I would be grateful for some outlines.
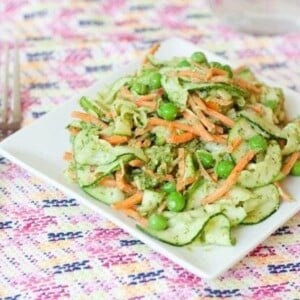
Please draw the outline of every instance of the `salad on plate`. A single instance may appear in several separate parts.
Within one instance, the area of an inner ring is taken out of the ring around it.
[[[236,226],[256,224],[271,216],[280,206],[280,200],[291,201],[290,197],[280,183],[288,174],[300,176],[300,119],[288,120],[284,108],[284,96],[280,88],[270,86],[256,78],[248,67],[233,68],[214,61],[208,61],[203,52],[195,52],[189,57],[175,57],[163,61],[156,58],[155,53],[159,46],[155,45],[148,52],[140,68],[135,73],[119,79],[98,94],[94,100],[83,96],[79,101],[82,111],[75,111],[71,114],[73,119],[68,126],[72,150],[63,155],[68,164],[65,174],[89,195],[136,220],[138,228],[157,239],[175,246],[183,246],[196,241],[203,244],[234,245],[235,241],[232,231]]]

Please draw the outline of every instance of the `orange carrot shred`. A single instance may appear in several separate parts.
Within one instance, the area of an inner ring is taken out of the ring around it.
[[[75,118],[79,119],[86,122],[96,124],[94,125],[99,125],[104,128],[107,127],[107,124],[106,124],[100,120],[96,117],[87,113],[83,112],[75,111],[74,110],[71,114],[72,117]]]
[[[132,218],[137,221],[140,225],[145,226],[147,226],[148,222],[146,218],[142,216],[134,209],[130,208],[128,208],[120,210],[126,215]]]
[[[73,153],[71,152],[65,152],[63,158],[64,160],[69,161],[73,160]]]
[[[145,100],[136,100],[135,103],[137,106],[143,107],[147,107],[153,109],[153,110],[156,109],[156,105],[158,105],[154,102],[152,102]]]
[[[99,183],[100,185],[108,187],[116,187],[117,185],[116,180],[109,177],[104,177],[106,178],[101,179]]]
[[[195,135],[189,132],[188,132],[181,134],[177,135],[173,135],[168,138],[168,142],[172,144],[179,144],[188,142],[192,140],[195,136]]]
[[[137,193],[123,200],[117,202],[112,205],[114,209],[121,210],[131,208],[138,204],[140,204],[143,198],[143,193],[141,192],[137,192]]]
[[[285,163],[282,168],[281,171],[282,175],[287,176],[290,172],[294,165],[296,163],[300,156],[300,152],[294,152],[286,159]]]
[[[119,145],[124,143],[128,141],[129,139],[129,137],[125,136],[114,135],[112,136],[102,136],[102,139],[106,140],[108,142],[112,145]]]
[[[243,170],[245,168],[255,155],[257,153],[254,151],[250,151],[244,155],[235,166],[231,173],[218,189],[203,199],[201,201],[202,204],[207,204],[212,203],[216,201],[226,194],[232,187],[236,182],[238,179],[240,174]]]
[[[138,159],[133,159],[135,160],[131,160],[129,163],[130,166],[135,167],[141,167],[145,164],[142,160]]]
[[[282,198],[282,200],[290,202],[293,200],[291,195],[283,188],[279,182],[276,182],[274,183],[278,189],[279,192]]]
[[[121,169],[121,171],[117,171],[116,174],[116,179],[117,187],[121,190],[129,194],[131,194],[135,192],[136,190],[133,186],[126,182],[126,180],[124,178],[124,170]]]
[[[154,55],[156,53],[160,46],[161,45],[157,43],[155,44],[150,48],[146,54],[144,59],[143,62],[144,64],[148,62],[148,56],[150,55]]]
[[[231,144],[229,145],[227,149],[228,153],[232,153],[234,151],[239,147],[242,142],[243,141],[241,137],[237,137],[237,138],[233,140]]]
[[[70,134],[75,136],[76,135],[80,132],[80,129],[75,127],[70,126],[68,129],[68,130],[70,133]]]

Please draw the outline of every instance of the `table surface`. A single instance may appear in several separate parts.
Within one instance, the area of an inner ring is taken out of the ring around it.
[[[0,299],[154,299],[208,299],[212,298],[253,299],[300,299],[300,213],[280,228],[239,263],[217,280],[207,281],[193,275],[82,205],[76,200],[66,195],[0,156]],[[119,66],[142,54],[151,44],[173,36],[179,36],[199,44],[200,48],[208,49],[233,61],[250,65],[256,72],[300,92],[300,33],[273,37],[257,37],[236,32],[221,24],[211,13],[205,1],[152,1],[104,0],[100,1],[68,0],[55,1],[21,0],[2,0],[0,4],[0,50],[18,41],[21,45],[22,88],[21,92],[24,122],[25,126],[62,103],[75,96]]]

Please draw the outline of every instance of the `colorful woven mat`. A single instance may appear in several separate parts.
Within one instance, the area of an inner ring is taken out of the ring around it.
[[[238,299],[300,299],[300,214],[296,215],[239,263],[217,280],[207,281],[195,276],[85,207],[76,200],[63,194],[0,156],[0,300],[27,299],[118,299]],[[249,64],[256,72],[300,92],[300,34],[271,37],[256,37],[236,32],[223,25],[212,15],[205,0],[186,1],[116,0],[85,1],[81,0],[1,0],[0,5],[0,51],[6,46],[17,42],[21,44],[22,98],[24,126],[72,97],[77,96],[93,83],[120,65],[133,59],[153,43],[176,35],[198,43],[199,47],[211,50],[233,61]]]

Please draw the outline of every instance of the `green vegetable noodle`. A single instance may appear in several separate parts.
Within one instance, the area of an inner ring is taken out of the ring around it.
[[[203,52],[197,51],[186,57],[175,57],[161,61],[152,50],[136,72],[118,80],[98,94],[95,98],[83,97],[78,101],[82,110],[71,113],[73,118],[67,128],[70,133],[70,151],[63,155],[68,165],[65,174],[88,195],[135,220],[137,227],[145,233],[163,242],[176,246],[184,246],[196,241],[198,246],[209,244],[233,247],[239,240],[235,238],[233,229],[241,225],[257,224],[272,216],[280,207],[281,188],[280,183],[287,175],[300,176],[300,120],[287,121],[284,107],[284,94],[280,88],[270,86],[258,79],[249,68],[234,68],[216,61],[210,61]]]

